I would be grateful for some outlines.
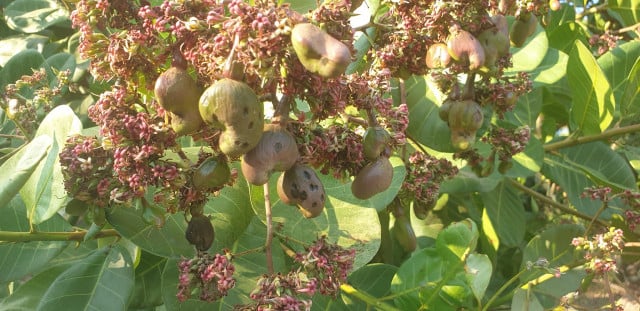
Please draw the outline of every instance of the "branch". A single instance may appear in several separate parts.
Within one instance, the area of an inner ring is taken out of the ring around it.
[[[84,238],[88,232],[87,231],[65,232],[22,232],[0,231],[0,244],[4,244],[6,242],[22,242],[45,241],[77,241],[79,242],[84,241]],[[112,237],[120,237],[119,233],[114,229],[105,229],[95,234],[92,238],[94,239]]]
[[[635,124],[633,125],[611,129],[603,132],[599,134],[577,137],[578,138],[568,138],[561,141],[545,144],[543,148],[545,152],[555,151],[559,149],[573,146],[586,143],[603,140],[613,137],[626,134],[635,132],[640,131],[640,124]]]
[[[587,9],[582,12],[576,14],[575,20],[577,21],[581,21],[584,16],[597,13],[608,9],[608,5],[605,3],[606,4],[602,4],[591,7]]]
[[[273,274],[274,272],[273,260],[271,247],[274,233],[273,234],[272,212],[272,208],[270,200],[269,187],[269,183],[265,183],[263,187],[264,191],[265,207],[265,212],[267,231],[267,235],[265,243],[265,253],[267,268],[269,274]]]
[[[546,196],[543,195],[527,187],[512,179],[508,178],[507,180],[513,185],[521,191],[526,193],[534,198],[562,211],[562,212],[573,215],[580,218],[597,223],[602,226],[607,227],[609,226],[605,222],[601,220],[587,215],[579,212],[569,207],[559,203]]]

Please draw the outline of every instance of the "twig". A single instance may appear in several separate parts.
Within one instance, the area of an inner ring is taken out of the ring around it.
[[[77,241],[79,242],[84,241],[84,238],[88,232],[87,231],[65,232],[22,232],[0,231],[0,241],[4,244],[8,242],[22,242],[45,241]],[[98,232],[92,237],[94,239],[112,237],[120,237],[119,233],[114,229],[106,229]]]
[[[603,11],[607,10],[608,6],[606,3],[604,4],[596,5],[576,14],[575,20],[577,21],[581,21],[584,16],[597,13]]]
[[[381,301],[375,297],[368,294],[364,292],[360,291],[348,284],[341,284],[340,288],[342,292],[350,296],[352,296],[364,302],[369,306],[373,307],[377,310],[388,311],[398,311],[400,310],[388,304]]]
[[[272,247],[273,236],[272,209],[269,192],[269,183],[265,183],[263,187],[264,191],[265,207],[265,212],[267,231],[267,235],[265,243],[265,249],[267,269],[269,274],[273,274],[274,272],[272,250],[271,245]]]
[[[574,210],[569,207],[559,203],[527,187],[512,179],[506,179],[513,185],[521,191],[526,193],[534,198],[552,206],[553,207],[558,209],[565,213],[570,214],[588,221],[593,221],[604,227],[608,227],[607,223],[601,220],[587,215]]]
[[[577,145],[596,141],[605,140],[609,138],[634,132],[640,131],[640,124],[636,124],[612,129],[603,132],[599,134],[584,136],[575,138],[571,137],[558,142],[550,143],[544,145],[543,148],[545,152],[555,151],[559,149],[573,146]]]

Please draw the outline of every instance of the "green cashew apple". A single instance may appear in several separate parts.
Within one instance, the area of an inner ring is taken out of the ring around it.
[[[369,127],[365,132],[363,138],[363,152],[366,159],[372,161],[378,158],[382,153],[385,149],[389,143],[391,138],[388,132],[383,128],[379,126],[375,126],[373,127]]]
[[[444,68],[448,67],[451,61],[451,56],[448,51],[447,45],[443,43],[437,43],[430,46],[429,47],[425,58],[425,62],[428,68],[433,69],[440,68]]]
[[[450,35],[447,41],[447,46],[450,56],[456,61],[469,66],[469,70],[476,70],[482,67],[485,62],[485,54],[481,44],[472,34],[458,27],[455,26],[450,28]]]
[[[458,150],[466,150],[474,145],[477,130],[482,126],[484,118],[482,110],[478,103],[472,100],[464,100],[462,101],[456,101],[452,102],[448,115],[448,124],[451,131],[451,137],[452,145]]]
[[[313,218],[319,216],[323,211],[326,198],[325,190],[323,185],[313,169],[305,165],[300,164],[296,164],[292,167],[281,174],[277,182],[277,192],[280,199],[285,204],[297,206],[302,214],[305,218]]]
[[[159,76],[155,83],[154,92],[158,104],[166,110],[182,116],[190,112],[195,110],[202,92],[195,82],[187,72],[186,70],[178,67],[171,67]]]
[[[352,182],[351,189],[353,195],[357,198],[363,200],[368,199],[375,195],[388,189],[391,184],[393,176],[393,167],[388,158],[384,156],[380,156],[377,160],[368,164],[360,170]]]
[[[211,156],[203,161],[194,172],[192,179],[194,187],[199,190],[205,190],[220,187],[227,183],[230,177],[230,169],[227,163],[223,158]]]
[[[416,249],[417,245],[417,240],[416,236],[409,219],[410,218],[403,214],[395,218],[394,226],[392,227],[391,231],[395,238],[398,242],[405,252],[412,252]]]
[[[294,26],[291,32],[291,43],[302,65],[309,71],[326,78],[334,78],[344,73],[351,61],[351,53],[349,49],[345,44],[331,36],[317,26],[310,23],[299,23]]]
[[[204,251],[208,250],[211,246],[213,242],[215,234],[214,233],[214,229],[209,218],[201,214],[196,214],[198,215],[193,215],[191,219],[188,224],[185,234],[187,241],[191,244],[195,246],[198,251]]]
[[[170,120],[170,124],[177,136],[181,136],[191,134],[199,130],[203,123],[202,119],[197,111],[194,111],[187,113],[183,116],[172,112],[168,112]]]
[[[262,185],[268,182],[270,174],[274,171],[285,171],[292,167],[297,161],[299,154],[295,139],[292,135],[281,126],[276,124],[267,124],[261,138],[257,145],[242,157],[241,168],[243,174],[248,182],[255,185]]]
[[[217,81],[206,89],[199,100],[199,112],[205,123],[222,130],[219,141],[220,151],[232,158],[237,157],[249,151],[258,144],[264,128],[264,107],[252,89],[246,83],[226,78]]]
[[[490,69],[494,67],[496,63],[497,59],[508,54],[509,50],[509,38],[496,28],[487,29],[478,35],[478,39],[484,50],[485,54],[485,66]]]
[[[511,44],[517,47],[522,47],[526,41],[528,37],[535,33],[536,28],[538,23],[537,19],[535,15],[530,13],[524,13],[519,16],[513,23],[511,27],[509,35]]]

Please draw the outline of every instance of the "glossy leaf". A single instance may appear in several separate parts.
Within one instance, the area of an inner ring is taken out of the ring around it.
[[[55,139],[46,157],[39,164],[20,192],[29,212],[29,218],[32,223],[37,224],[46,220],[55,214],[66,202],[66,198],[67,194],[64,188],[63,178],[59,160],[59,153],[64,146],[68,136],[81,133],[82,125],[80,121],[69,107],[64,105],[57,107],[50,111],[41,123],[34,137],[41,135],[47,135]]]
[[[492,227],[496,232],[499,238],[501,244],[510,247],[516,247],[521,243],[524,238],[526,225],[524,208],[518,192],[514,188],[507,180],[503,180],[492,192],[484,192],[480,194],[485,208],[487,212],[488,219],[491,223]]]
[[[0,171],[4,173],[0,179],[0,208],[4,207],[18,193],[47,153],[52,143],[52,138],[47,135],[41,135],[30,142],[8,160],[0,166]]]
[[[489,284],[492,274],[493,268],[490,260],[487,255],[473,253],[468,256],[464,268],[468,284],[472,291],[477,301],[481,301]]]
[[[63,251],[69,244],[69,242],[63,241],[36,241],[25,243],[0,243],[0,283],[17,280],[31,273],[34,273],[47,266],[51,260]],[[6,208],[2,209],[3,215],[0,219],[0,231],[21,232],[27,233],[30,229],[25,206],[20,197],[15,197],[12,201],[7,204]],[[40,232],[62,232],[71,231],[71,227],[65,219],[60,215],[56,215],[45,222],[35,226],[35,229]]]
[[[620,112],[625,112],[628,108],[640,106],[640,98],[636,98],[631,101],[626,101],[630,99],[625,96],[626,90],[634,90],[638,86],[633,84],[637,77],[631,75],[634,65],[640,57],[640,42],[636,41],[631,41],[622,44],[604,54],[598,58],[598,63],[611,85],[616,102],[620,107]],[[623,113],[622,117],[627,116]]]
[[[58,6],[57,2],[53,0],[15,0],[4,9],[4,13],[7,24],[12,29],[26,33],[34,33],[45,29],[48,27],[68,20],[67,12]]]
[[[573,94],[573,102],[571,110],[571,123],[573,131],[579,131],[584,135],[596,134],[601,132],[608,128],[613,119],[615,100],[609,82],[588,48],[581,41],[575,41],[574,46],[570,53],[567,68],[567,75],[568,81],[572,88]]]
[[[640,112],[640,57],[636,62],[629,73],[626,85],[622,98],[620,108],[621,115],[623,118],[627,118],[631,120],[637,120],[637,117]]]
[[[405,81],[406,101],[409,111],[409,125],[407,129],[408,134],[414,139],[420,143],[432,149],[442,152],[454,152],[450,139],[450,131],[447,124],[439,118],[438,114],[441,101],[437,100],[435,95],[432,90],[431,86],[427,86],[426,77],[413,76]],[[399,94],[394,96],[399,103]]]
[[[451,263],[460,262],[464,262],[469,254],[475,250],[478,241],[479,233],[476,224],[468,218],[459,222],[452,223],[439,234],[436,240],[436,249],[442,258]]]
[[[428,248],[414,253],[401,265],[393,279],[391,285],[391,289],[393,293],[407,293],[395,297],[394,302],[397,307],[402,310],[417,310],[421,305],[419,294],[415,289],[425,287],[432,287],[442,280],[444,270],[446,267],[442,259],[434,248]]]
[[[286,1],[281,1],[279,2],[290,3],[292,9],[293,9],[300,13],[306,13],[316,8],[318,3],[314,0],[288,0]]]
[[[553,48],[550,48],[540,64],[534,69],[529,72],[530,77],[533,81],[535,93],[535,87],[544,85],[546,87],[554,89],[563,87],[566,82],[560,82],[566,79],[566,68],[568,60],[568,54]]]
[[[47,291],[52,283],[64,272],[71,267],[72,263],[67,262],[56,265],[53,265],[44,271],[36,275],[25,283],[18,287],[11,295],[0,301],[0,311],[31,311],[36,310],[43,294]]]
[[[376,37],[377,31],[375,27],[369,27],[362,32],[359,38],[354,42],[354,46],[356,49],[355,61],[353,62],[347,67],[346,74],[350,74],[358,72],[361,72],[367,68],[368,64],[368,60],[366,57],[367,52],[370,50]]]
[[[570,244],[574,237],[580,237],[584,233],[584,229],[581,225],[567,224],[551,226],[530,240],[524,250],[522,259],[521,270],[528,270],[527,262],[534,263],[541,258],[546,259],[549,263],[549,267],[557,267],[572,263],[577,259],[575,251],[575,247]],[[525,282],[545,273],[546,271],[532,269],[530,272],[525,272],[520,279]]]
[[[142,252],[139,264],[135,268],[135,283],[132,295],[132,299],[129,303],[128,308],[137,308],[139,309],[155,307],[163,304],[161,289],[162,275],[167,259],[162,257],[159,257],[147,252]]]
[[[0,87],[3,89],[8,84],[14,83],[24,75],[29,75],[33,74],[33,69],[39,69],[45,61],[45,59],[39,51],[32,49],[27,49],[15,54],[4,66],[0,71]],[[50,68],[46,67],[49,72],[50,72]]]
[[[513,168],[508,171],[506,175],[510,177],[517,178],[517,177],[529,175],[540,171],[543,165],[544,159],[544,152],[542,143],[535,137],[531,136],[527,145],[523,151],[513,156],[512,162],[514,164]]]
[[[559,150],[561,156],[547,155],[542,171],[549,178],[560,185],[567,194],[569,200],[578,210],[589,215],[594,215],[601,206],[602,202],[592,200],[581,196],[585,189],[597,185],[623,189],[637,189],[632,169],[628,164],[625,159],[601,142],[594,142]],[[609,218],[622,203],[617,199],[610,201],[610,208],[602,213],[601,217]]]
[[[38,310],[59,310],[61,306],[72,306],[83,309],[106,310],[125,310],[134,286],[134,277],[132,263],[125,250],[117,246],[103,248],[96,251],[88,257],[77,263],[61,274],[51,283],[48,289],[43,295],[38,306]]]
[[[0,42],[0,66],[4,66],[9,61],[11,57],[22,51],[29,49],[33,49],[37,52],[42,50],[42,46],[49,41],[48,37],[36,34],[24,35],[26,34],[21,34],[3,38]]]
[[[505,113],[505,120],[515,125],[526,125],[534,129],[537,118],[541,111],[543,102],[542,97],[542,88],[534,88],[532,91],[519,97],[515,106],[512,110]]]
[[[374,297],[384,297],[390,293],[390,284],[398,269],[397,267],[385,264],[374,263],[364,266],[359,269],[352,272],[349,276],[348,283],[358,290],[368,294]],[[367,308],[367,305],[363,302],[355,298],[353,298],[343,292],[341,295],[342,299],[349,308],[353,310],[357,309],[362,310]]]
[[[549,48],[549,43],[545,32],[541,25],[538,23],[535,33],[530,36],[521,48],[512,47],[510,51],[513,55],[512,61],[513,66],[506,71],[507,73],[525,71],[525,72],[533,70],[542,62],[546,55]],[[510,25],[514,18],[508,18]]]
[[[572,43],[577,40],[581,41],[583,44],[588,45],[588,41],[589,35],[585,29],[578,23],[571,21],[569,21],[562,24],[557,27],[552,31],[548,32],[548,37],[550,46],[569,54],[574,44]]]
[[[514,296],[512,300],[511,306],[511,310],[518,310],[539,311],[543,311],[545,310],[540,303],[535,295],[532,294],[530,290],[527,290],[519,288],[515,290]]]
[[[623,25],[624,26],[631,26],[637,24],[640,20],[640,1],[634,0],[609,0],[607,3],[608,8],[618,14]]]
[[[143,217],[142,212],[131,207],[111,207],[107,212],[107,220],[122,236],[130,240],[144,250],[158,256],[167,257],[193,256],[195,253],[195,248],[189,244],[184,236],[187,224],[182,214],[175,214],[167,216],[165,224],[162,228],[157,228],[154,223],[147,222]]]
[[[497,171],[487,177],[478,177],[475,173],[471,171],[470,167],[464,166],[454,178],[445,181],[441,184],[440,193],[444,193],[455,194],[473,192],[471,191],[485,192],[490,191],[496,187],[500,181],[502,177]]]

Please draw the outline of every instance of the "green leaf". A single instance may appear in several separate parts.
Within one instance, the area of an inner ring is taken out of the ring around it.
[[[57,2],[53,0],[15,0],[7,6],[4,10],[5,19],[8,26],[12,29],[26,33],[34,33],[45,29],[51,26],[68,20],[68,13],[58,6]]]
[[[624,26],[631,26],[637,24],[640,20],[640,1],[636,0],[608,0],[607,3],[609,9],[615,12],[620,16],[620,20]]]
[[[383,211],[394,200],[400,189],[406,175],[406,170],[402,159],[394,156],[389,159],[393,167],[393,176],[391,184],[388,189],[366,200],[361,200],[354,197],[351,191],[351,182],[345,183],[330,176],[324,175],[319,175],[322,182],[329,197],[343,202],[362,207],[374,208],[377,211]]]
[[[129,207],[122,207],[118,206],[107,209],[107,220],[122,236],[130,240],[144,250],[158,256],[167,257],[194,256],[195,250],[193,246],[189,244],[184,236],[187,224],[182,214],[175,214],[167,216],[165,224],[162,228],[158,228],[152,223],[148,222],[143,218],[142,211]]]
[[[518,310],[539,311],[543,311],[545,310],[540,303],[535,295],[532,294],[530,290],[526,290],[521,288],[515,290],[514,296],[512,300],[511,306],[511,310]]]
[[[391,283],[391,291],[396,294],[403,293],[402,295],[397,295],[394,299],[395,305],[402,310],[417,310],[421,305],[419,294],[416,289],[426,287],[433,287],[442,279],[445,266],[442,259],[434,248],[428,248],[413,253],[411,257],[404,262],[399,268]]]
[[[626,101],[625,93],[627,89],[633,90],[635,80],[629,80],[630,77],[636,77],[631,75],[634,65],[640,57],[640,42],[636,41],[631,41],[622,44],[604,54],[598,58],[598,63],[606,76],[612,87],[616,103],[620,105],[620,111],[623,117],[627,117],[624,114],[625,108],[640,106],[640,98],[636,98],[632,102]]]
[[[0,71],[0,88],[3,89],[7,84],[11,84],[22,77],[24,75],[29,75],[33,74],[33,69],[37,69],[41,67],[45,60],[41,53],[33,49],[28,49],[16,54],[10,59]],[[52,71],[46,65],[48,72]]]
[[[0,283],[17,280],[48,265],[51,260],[62,252],[69,244],[69,242],[63,241],[37,241],[26,243],[0,243]],[[27,217],[27,212],[23,202],[19,197],[15,197],[7,206],[3,211],[3,215],[0,219],[0,231],[22,232],[28,233],[30,229]],[[34,227],[39,232],[66,232],[71,231],[71,227],[60,214]]]
[[[445,193],[454,194],[474,192],[486,192],[490,191],[496,187],[500,181],[502,177],[499,173],[495,172],[487,177],[479,177],[473,172],[471,170],[469,166],[464,166],[454,178],[446,180],[441,183],[440,193]]]
[[[376,263],[372,264],[369,264],[351,273],[348,278],[348,283],[358,290],[378,298],[386,296],[390,293],[391,282],[397,272],[398,268],[394,266],[385,264]],[[341,296],[345,304],[352,310],[364,310],[367,308],[367,304],[357,299],[347,295],[343,292]]]
[[[405,82],[406,98],[406,102],[409,109],[409,124],[406,132],[414,139],[420,143],[432,149],[442,152],[453,152],[455,151],[451,143],[450,136],[450,131],[447,124],[439,118],[439,106],[441,102],[437,100],[431,86],[427,87],[426,77],[421,76],[413,76]],[[394,93],[394,101],[399,102],[399,94]]]
[[[38,52],[42,52],[42,46],[49,41],[48,37],[36,34],[24,35],[26,34],[20,34],[6,37],[0,41],[0,66],[5,66],[12,57],[18,53],[28,49],[33,49]]]
[[[570,202],[580,211],[589,215],[594,215],[601,206],[602,202],[580,197],[586,188],[594,186],[608,186],[614,189],[637,189],[635,182],[634,172],[624,158],[602,142],[594,142],[572,147],[564,148],[559,151],[559,156],[548,154],[542,170],[543,174],[560,185],[567,194]],[[608,218],[624,204],[617,198],[609,203],[609,208],[602,213],[601,217]]]
[[[620,108],[621,117],[626,119],[637,120],[637,117],[640,112],[640,57],[638,59],[629,73],[626,86],[622,98]]]
[[[289,0],[283,1],[281,0],[278,2],[283,3],[290,3],[291,8],[300,13],[304,14],[316,8],[318,2],[315,0]]]
[[[479,235],[476,224],[471,219],[466,219],[459,222],[455,222],[451,224],[438,235],[435,246],[438,253],[442,258],[451,263],[464,262],[469,254],[475,250]]]
[[[159,257],[147,252],[143,252],[139,263],[135,268],[135,284],[132,295],[132,299],[129,303],[128,308],[137,308],[139,309],[155,307],[163,304],[161,290],[162,274],[167,258]]]
[[[56,278],[42,297],[37,310],[59,310],[61,306],[72,306],[77,309],[90,310],[125,310],[134,286],[134,277],[132,263],[125,250],[117,246],[107,247],[98,250],[83,260],[75,264]]]
[[[535,128],[537,119],[542,109],[543,100],[542,99],[542,88],[534,88],[532,91],[519,97],[515,106],[512,110],[505,113],[505,120],[514,125],[526,125],[531,128]]]
[[[543,165],[544,159],[544,151],[542,143],[535,136],[531,136],[528,143],[523,152],[514,155],[512,159],[514,164],[513,168],[508,171],[506,175],[515,178],[528,175],[532,173],[535,173],[540,171]]]
[[[583,44],[588,45],[588,41],[589,35],[585,29],[578,23],[572,21],[568,21],[557,27],[552,31],[547,32],[549,38],[549,42],[550,46],[566,53],[570,52],[574,44],[573,43],[577,40],[581,41]]]
[[[74,134],[79,134],[82,129],[82,125],[80,121],[69,107],[63,105],[55,108],[47,115],[41,123],[34,137],[42,135],[47,135],[54,138],[52,146],[44,160],[37,167],[20,192],[29,212],[30,221],[35,224],[41,223],[49,218],[57,212],[66,202],[67,193],[64,187],[62,172],[59,161],[59,152],[64,147],[67,137]]]
[[[541,64],[546,55],[549,48],[549,43],[545,32],[541,25],[538,23],[535,33],[529,37],[523,47],[520,48],[512,47],[510,51],[512,54],[512,59],[513,67],[508,68],[504,73],[515,73],[523,71],[526,72],[534,70]],[[510,24],[513,22],[514,18],[508,17]]]
[[[566,71],[568,59],[568,55],[554,48],[550,48],[541,63],[536,68],[529,72],[530,78],[533,82],[535,88],[542,85],[553,88],[561,87],[567,82],[561,83],[557,83],[560,81],[565,80]]]
[[[562,265],[571,265],[579,260],[579,256],[571,242],[574,237],[581,237],[584,233],[584,229],[581,225],[567,224],[553,225],[531,239],[524,250],[523,255],[521,270],[528,269],[528,263],[534,263],[540,259],[544,259],[548,261],[547,269],[534,268],[535,266],[521,276],[521,282],[525,283],[535,278],[539,278],[531,283],[523,285],[522,289],[529,289],[529,297],[536,296],[530,301],[535,301],[544,307],[545,310],[555,307],[563,296],[578,289],[586,274],[583,269],[572,269],[563,273],[558,277],[554,277],[555,269],[559,269]]]
[[[579,131],[584,135],[597,134],[608,128],[612,121],[615,107],[615,100],[609,82],[593,56],[587,47],[581,42],[577,40],[574,43],[574,48],[570,51],[567,67],[567,74],[568,80],[573,92],[573,102],[571,110],[571,124],[574,130]]]
[[[346,74],[359,73],[366,69],[369,65],[369,61],[366,56],[368,51],[370,50],[376,38],[377,31],[377,27],[369,27],[362,32],[358,38],[354,43],[356,50],[355,60],[347,67]]]
[[[485,292],[489,284],[493,270],[491,261],[487,255],[471,253],[468,257],[464,268],[468,284],[477,300],[481,301],[484,297]]]
[[[50,286],[58,277],[62,273],[72,266],[71,262],[61,263],[62,264],[52,266],[46,270],[36,275],[20,286],[8,297],[3,300],[0,300],[0,311],[31,311],[36,310],[43,294],[48,290]]]
[[[526,227],[524,208],[517,192],[514,188],[507,180],[503,180],[493,191],[480,193],[485,208],[487,212],[488,219],[498,236],[501,244],[510,247],[516,247],[523,241]]]
[[[27,181],[38,165],[47,153],[52,142],[52,138],[46,135],[41,135],[30,142],[8,160],[0,166],[0,171],[4,173],[0,180],[0,208],[6,206],[9,201],[15,196]]]

